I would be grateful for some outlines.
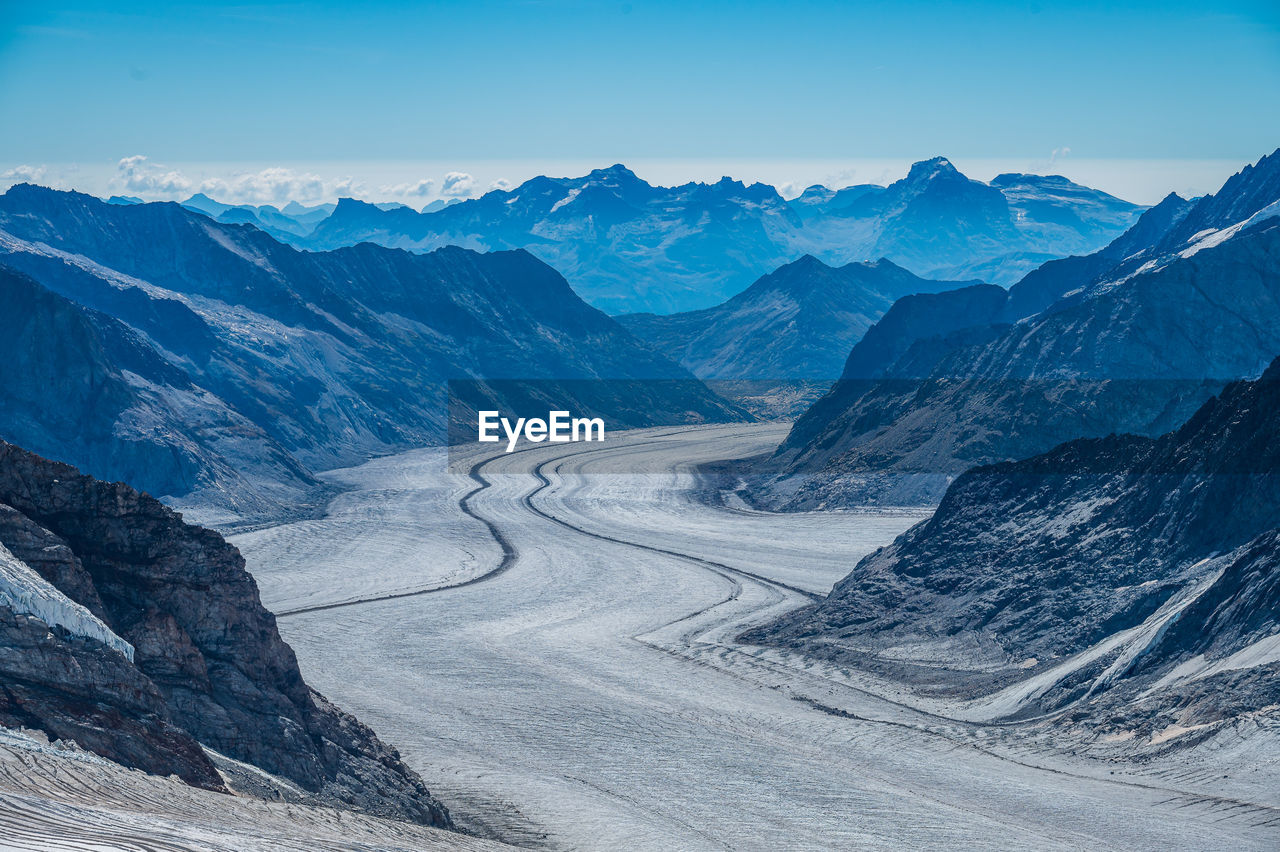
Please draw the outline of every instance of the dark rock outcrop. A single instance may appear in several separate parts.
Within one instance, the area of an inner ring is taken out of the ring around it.
[[[33,617],[0,605],[0,725],[42,731],[52,739],[72,741],[83,748],[121,764],[161,776],[176,775],[190,785],[213,790],[226,790],[223,780],[192,734],[175,724],[159,689],[144,673],[117,652],[92,639],[69,635]]]
[[[292,649],[282,640],[238,551],[213,531],[188,525],[163,504],[121,483],[105,483],[6,443],[0,445],[0,542],[75,602],[88,608],[135,649],[133,662],[86,640],[44,635],[49,630],[21,617],[0,617],[0,632],[10,643],[0,660],[7,674],[0,711],[9,722],[38,727],[128,765],[159,772],[174,771],[190,782],[215,788],[222,784],[192,747],[195,742],[297,784],[315,801],[436,825],[448,825],[448,815],[411,770],[365,726],[333,706],[304,683]]]

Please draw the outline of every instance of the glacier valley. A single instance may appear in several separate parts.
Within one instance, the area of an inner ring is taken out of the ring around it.
[[[450,473],[443,449],[416,450],[323,475],[342,489],[323,518],[259,528],[233,536],[308,680],[383,734],[451,809],[458,824],[478,837],[549,849],[792,849],[962,847],[971,849],[1204,848],[1257,849],[1274,848],[1280,839],[1280,734],[1268,719],[1237,721],[1192,749],[1126,760],[1123,742],[1109,755],[1036,725],[993,721],[866,673],[738,641],[739,635],[824,595],[858,560],[928,516],[922,509],[766,514],[705,500],[697,464],[766,452],[784,438],[786,423],[612,431],[607,444],[523,444],[513,453],[477,450],[468,473]]]

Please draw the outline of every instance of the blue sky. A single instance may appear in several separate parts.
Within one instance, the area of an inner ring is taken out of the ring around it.
[[[1256,159],[1280,144],[1280,3],[1051,3],[644,2],[492,2],[235,4],[15,3],[0,2],[0,171],[41,170],[46,182],[128,187],[118,164],[125,157],[162,179],[134,184],[151,188],[221,180],[229,192],[258,193],[261,171],[316,178],[326,196],[356,186],[367,196],[439,195],[450,171],[472,175],[471,192],[502,179],[522,179],[541,167],[649,163],[655,176],[717,172],[716,164],[755,164],[756,173],[734,175],[782,184],[851,173],[857,181],[877,178],[875,163],[895,164],[942,154],[956,161],[1070,172],[1074,164],[1109,163],[1114,184],[1157,197],[1176,186],[1180,167],[1210,175]]]

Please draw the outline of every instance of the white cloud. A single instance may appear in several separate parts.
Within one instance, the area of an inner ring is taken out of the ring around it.
[[[24,164],[6,170],[0,174],[0,181],[5,181],[11,185],[19,183],[26,183],[41,184],[47,173],[47,166],[36,166]]]
[[[489,184],[489,189],[494,190],[509,191],[513,186],[512,182],[504,178],[500,178],[493,181]]]
[[[1070,147],[1062,146],[1064,147],[1055,148],[1051,153],[1049,160],[1049,166],[1054,166],[1059,159],[1070,155],[1071,151]]]
[[[331,197],[343,197],[358,198],[367,195],[367,189],[363,182],[348,176],[330,183],[327,194]]]
[[[419,198],[429,196],[434,188],[434,181],[427,179],[422,179],[414,183],[406,183],[391,185],[384,185],[379,189],[383,194],[405,197],[415,197]]]
[[[472,192],[475,185],[475,180],[470,174],[459,172],[449,172],[445,177],[442,185],[440,195],[447,197],[468,197]]]
[[[221,202],[236,204],[268,204],[281,205],[292,200],[302,203],[313,203],[339,196],[359,197],[365,194],[365,184],[350,177],[328,180],[312,172],[299,172],[289,168],[274,166],[255,171],[235,172],[226,177],[212,177],[196,182],[181,171],[151,161],[142,154],[121,159],[108,186],[113,190],[149,198],[181,198],[195,191],[202,192]]]
[[[257,172],[244,172],[233,174],[229,179],[215,178],[207,179],[200,184],[200,191],[224,202],[260,204],[267,203],[279,205],[294,200],[304,203],[314,202],[323,198],[329,188],[321,177],[313,173],[298,173],[284,167],[270,167]]]
[[[121,189],[130,193],[145,196],[173,195],[188,192],[192,186],[192,181],[180,172],[150,161],[145,155],[135,155],[121,159],[117,164],[116,175],[109,181],[113,189]]]
[[[844,168],[832,172],[825,176],[821,184],[831,189],[841,189],[855,184],[858,177],[858,170],[855,168]],[[801,190],[808,187],[804,186]]]

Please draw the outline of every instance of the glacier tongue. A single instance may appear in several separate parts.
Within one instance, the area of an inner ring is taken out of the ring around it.
[[[134,649],[132,645],[114,633],[110,628],[83,606],[71,600],[22,561],[16,558],[4,545],[0,543],[0,605],[8,606],[18,613],[33,616],[52,626],[60,626],[74,635],[94,639],[115,650],[132,662],[134,658]]]

